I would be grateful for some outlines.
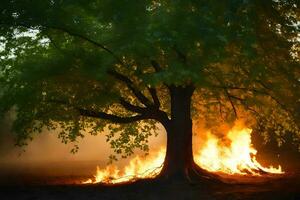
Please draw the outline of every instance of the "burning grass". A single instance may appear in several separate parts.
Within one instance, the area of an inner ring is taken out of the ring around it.
[[[257,151],[253,146],[251,140],[251,134],[252,130],[238,123],[234,127],[227,132],[225,136],[225,143],[223,139],[219,139],[209,131],[206,132],[206,139],[203,146],[196,146],[194,153],[194,160],[200,167],[210,172],[228,175],[249,176],[260,176],[263,174],[282,174],[284,173],[280,165],[276,168],[272,166],[266,167],[262,166],[256,159]],[[101,170],[98,166],[94,178],[81,182],[84,184],[101,183],[108,184],[112,184],[126,182],[131,182],[140,179],[149,178],[153,178],[158,175],[162,168],[165,155],[165,148],[161,148],[160,150],[147,157],[137,156],[130,160],[128,165],[121,169],[113,165],[108,166]]]
[[[228,174],[238,174],[245,175],[249,174],[257,176],[261,175],[263,173],[280,174],[284,173],[282,170],[280,165],[276,168],[272,166],[268,167],[264,167],[256,160],[257,150],[253,146],[251,142],[251,129],[237,126],[234,126],[226,135],[227,145],[222,142],[215,136],[209,132],[207,134],[207,139],[203,147],[198,150],[195,156],[195,162],[204,169],[213,172],[220,172]]]
[[[83,182],[84,184],[93,183],[101,183],[112,184],[133,181],[143,178],[152,178],[158,175],[162,168],[163,163],[165,155],[165,149],[161,148],[160,150],[150,157],[144,158],[140,156],[136,156],[130,161],[129,165],[125,166],[125,168],[121,169],[113,165],[108,166],[104,169],[100,169],[98,165],[96,173],[93,179],[89,179]]]

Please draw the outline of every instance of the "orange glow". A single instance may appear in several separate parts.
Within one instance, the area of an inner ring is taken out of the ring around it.
[[[263,167],[256,159],[257,150],[253,146],[251,142],[251,134],[252,130],[243,126],[244,125],[237,124],[225,134],[226,143],[223,142],[209,131],[206,132],[206,138],[204,145],[195,147],[194,158],[195,162],[202,168],[212,172],[220,172],[228,174],[235,174],[259,176],[262,172],[276,174],[280,174],[284,173],[279,164],[278,168],[271,167]],[[137,156],[130,160],[129,164],[122,169],[112,165],[108,166],[104,169],[97,168],[96,174],[93,179],[90,179],[84,182],[84,184],[99,183],[112,184],[137,180],[143,178],[153,178],[158,175],[162,168],[165,155],[165,149],[163,147],[152,155],[145,158]]]
[[[264,172],[276,174],[280,174],[283,173],[280,164],[277,168],[271,167],[263,167],[256,159],[257,150],[253,146],[251,143],[251,134],[252,130],[248,128],[243,127],[235,126],[227,133],[226,138],[228,141],[227,145],[222,144],[220,140],[215,136],[209,132],[207,134],[207,139],[203,147],[201,148],[195,153],[194,158],[195,162],[202,168],[212,172],[221,172],[229,174],[243,174],[260,175],[260,172]]]
[[[147,156],[146,158],[142,158],[141,156],[137,156],[130,160],[129,164],[125,168],[121,169],[115,166],[108,166],[104,169],[97,168],[96,174],[93,179],[88,180],[83,182],[84,184],[95,183],[99,183],[112,184],[130,181],[132,181],[143,178],[153,178],[158,175],[161,170],[165,155],[165,150],[163,147],[152,155]]]

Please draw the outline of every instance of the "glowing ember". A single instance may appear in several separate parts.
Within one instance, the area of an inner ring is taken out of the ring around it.
[[[223,142],[214,135],[207,131],[207,139],[202,147],[197,147],[194,156],[195,162],[202,168],[212,172],[220,172],[228,174],[240,174],[245,175],[245,174],[258,176],[264,173],[280,174],[284,173],[279,164],[278,168],[271,167],[263,167],[256,159],[257,152],[252,145],[251,140],[251,129],[236,125],[230,130],[228,132],[226,136],[226,143]],[[115,166],[109,166],[104,169],[97,167],[97,171],[94,179],[90,179],[84,182],[84,184],[93,183],[100,183],[111,184],[132,181],[143,178],[154,178],[161,171],[165,155],[165,149],[162,148],[152,155],[145,158],[138,156],[134,157],[125,168],[121,169]]]
[[[195,162],[201,167],[209,171],[216,172],[221,172],[229,174],[244,174],[259,175],[263,172],[277,174],[285,173],[282,170],[280,164],[277,169],[271,166],[267,168],[262,166],[256,159],[257,152],[254,148],[251,143],[251,129],[245,128],[240,128],[236,126],[230,130],[226,136],[226,139],[228,139],[228,145],[223,144],[219,141],[217,137],[213,135],[209,132],[207,134],[207,139],[205,145],[199,149],[194,157]]]

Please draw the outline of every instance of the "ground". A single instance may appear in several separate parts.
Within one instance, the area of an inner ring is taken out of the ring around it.
[[[82,200],[87,199],[91,200],[96,199],[106,199],[111,200],[120,199],[124,200],[131,199],[133,200],[138,199],[148,200],[165,199],[191,200],[196,199],[219,200],[249,199],[258,200],[262,199],[283,200],[295,200],[300,199],[299,182],[297,187],[289,185],[285,180],[277,186],[270,186],[270,183],[266,184],[231,185],[224,187],[206,187],[202,185],[179,184],[170,184],[166,185],[154,183],[142,183],[127,185],[110,187],[98,185],[62,185],[26,186],[10,186],[2,187],[0,194],[2,200],[18,199],[27,200],[59,200],[63,199]]]
[[[40,168],[25,168],[19,167],[19,172],[15,169],[2,169],[0,175],[0,200],[12,200],[16,199],[25,200],[86,200],[100,199],[115,200],[121,199],[124,200],[155,200],[159,199],[182,200],[248,200],[262,200],[266,199],[279,200],[300,200],[300,173],[289,173],[282,176],[264,176],[260,177],[238,176],[222,176],[230,184],[220,185],[213,185],[209,186],[204,184],[177,183],[173,182],[166,183],[151,181],[142,181],[131,184],[115,186],[93,185],[84,185],[78,184],[82,180],[89,178],[88,174],[93,172],[94,166],[92,172],[87,171],[73,164],[72,171],[70,166],[65,168],[69,173],[54,171],[55,167],[51,165],[47,165],[48,169],[42,172]],[[79,175],[78,171],[83,172]],[[60,165],[68,165],[64,163]]]

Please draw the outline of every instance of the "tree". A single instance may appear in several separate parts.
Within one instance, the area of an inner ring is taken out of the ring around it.
[[[294,111],[299,105],[300,72],[299,61],[299,1],[268,0],[264,1],[235,0],[215,1],[190,0],[164,1],[156,0],[146,1],[110,1],[106,0],[90,1],[83,0],[67,1],[6,0],[1,2],[0,10],[1,36],[1,87],[0,100],[2,116],[9,111],[14,110],[16,114],[13,127],[17,137],[17,144],[24,145],[37,132],[44,128],[61,130],[59,135],[63,142],[74,142],[86,132],[96,134],[108,126],[111,131],[107,138],[118,155],[131,155],[136,147],[148,151],[147,141],[157,123],[161,123],[167,132],[167,152],[160,178],[181,178],[206,177],[205,172],[194,163],[192,151],[192,118],[204,118],[207,126],[233,122],[244,113],[256,119],[256,128],[263,128],[266,134],[275,129],[278,138],[286,131],[293,132],[296,139],[300,136],[298,126],[299,113]]]

